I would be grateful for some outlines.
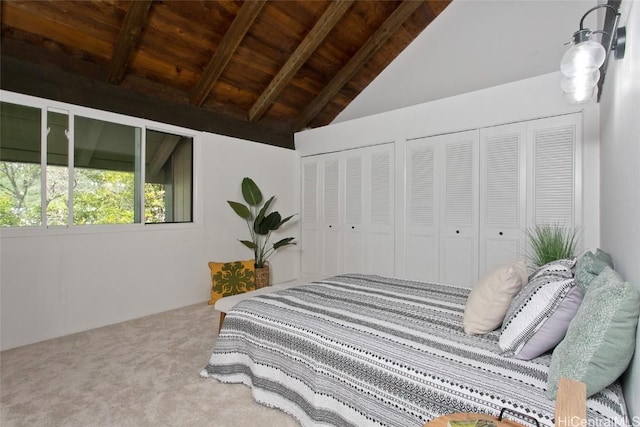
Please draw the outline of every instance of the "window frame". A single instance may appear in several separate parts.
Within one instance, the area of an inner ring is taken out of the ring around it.
[[[45,221],[46,212],[41,207],[42,224],[37,226],[0,227],[0,236],[5,237],[20,237],[50,235],[88,234],[114,232],[125,232],[149,230],[162,231],[196,229],[202,229],[202,202],[199,188],[201,169],[200,165],[202,132],[190,129],[130,116],[22,94],[8,91],[0,90],[0,101],[41,109],[41,114],[46,118],[47,111],[63,111],[69,114],[70,137],[73,138],[73,123],[76,116],[116,123],[141,128],[141,161],[144,165],[146,150],[146,134],[147,130],[181,135],[192,138],[193,149],[192,156],[192,222],[145,223],[143,214],[141,223],[125,224],[75,224],[71,221],[66,225],[47,225]],[[41,125],[41,164],[46,165],[46,140],[42,140],[46,136],[45,121]],[[144,213],[144,191],[141,191],[137,202]],[[142,168],[140,179],[144,186],[146,169]],[[45,175],[43,172],[41,179],[41,188],[46,188]],[[74,165],[69,164],[70,172]],[[69,161],[73,160],[72,156]]]

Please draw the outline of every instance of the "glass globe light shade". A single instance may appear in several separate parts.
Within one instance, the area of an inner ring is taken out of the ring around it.
[[[564,92],[573,92],[577,90],[582,89],[586,90],[596,86],[600,78],[600,71],[597,69],[593,72],[583,74],[579,74],[572,77],[563,77],[560,84]]]
[[[604,63],[606,52],[602,44],[591,40],[586,40],[571,47],[563,56],[561,62],[561,70],[564,75],[568,77],[572,77],[578,74],[584,74],[596,70]]]
[[[590,88],[575,89],[577,90],[570,92],[563,92],[563,95],[566,102],[573,105],[585,104],[590,102],[595,99],[598,92],[597,86],[594,86]]]

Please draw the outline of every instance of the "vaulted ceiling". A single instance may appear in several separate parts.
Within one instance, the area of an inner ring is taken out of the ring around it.
[[[292,148],[294,131],[328,124],[449,4],[450,0],[417,1],[344,0],[256,1],[204,0],[200,1],[156,0],[99,0],[65,1],[3,0],[1,4],[2,46],[0,85],[3,89],[262,142]]]

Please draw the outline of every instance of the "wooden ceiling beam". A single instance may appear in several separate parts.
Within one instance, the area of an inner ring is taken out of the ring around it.
[[[52,67],[99,81],[106,81],[108,74],[108,70],[106,66],[85,60],[83,60],[76,55],[63,54],[59,48],[55,51],[49,49],[51,43],[47,47],[35,45],[7,37],[2,37],[2,57],[10,57],[29,62],[42,66]]]
[[[64,70],[57,65],[46,65],[6,55],[5,47],[3,42],[3,51],[0,57],[0,89],[121,114],[179,126],[195,130],[209,132],[286,148],[294,149],[293,133],[289,130],[268,126],[264,123],[254,123],[234,118],[202,108],[189,105],[185,95],[184,102],[171,101],[140,93],[107,83],[104,79],[97,80]],[[54,63],[63,62],[62,58]]]
[[[255,19],[258,15],[266,3],[266,1],[260,0],[248,0],[243,3],[241,8],[222,40],[215,53],[212,57],[204,71],[191,96],[190,101],[192,105],[201,106],[225,68]]]
[[[252,106],[249,111],[248,117],[250,121],[255,121],[261,118],[268,108],[289,83],[296,73],[340,20],[355,0],[333,1],[322,16],[303,40]]]
[[[141,33],[151,6],[153,0],[139,0],[131,2],[122,27],[118,36],[109,67],[108,81],[115,84],[119,84],[124,77],[128,65]]]
[[[292,127],[294,131],[303,129],[311,120],[318,115],[321,111],[330,101],[343,87],[366,63],[402,25],[421,5],[424,1],[404,0],[358,51],[324,88],[312,102],[307,105],[307,106],[293,122]]]

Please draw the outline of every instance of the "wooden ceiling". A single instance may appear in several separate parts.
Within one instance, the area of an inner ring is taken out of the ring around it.
[[[452,0],[358,1],[328,1],[324,0],[276,1],[91,0],[65,1],[3,0],[1,4],[2,50],[0,84],[3,89],[116,112],[291,148],[295,131],[329,124]]]

